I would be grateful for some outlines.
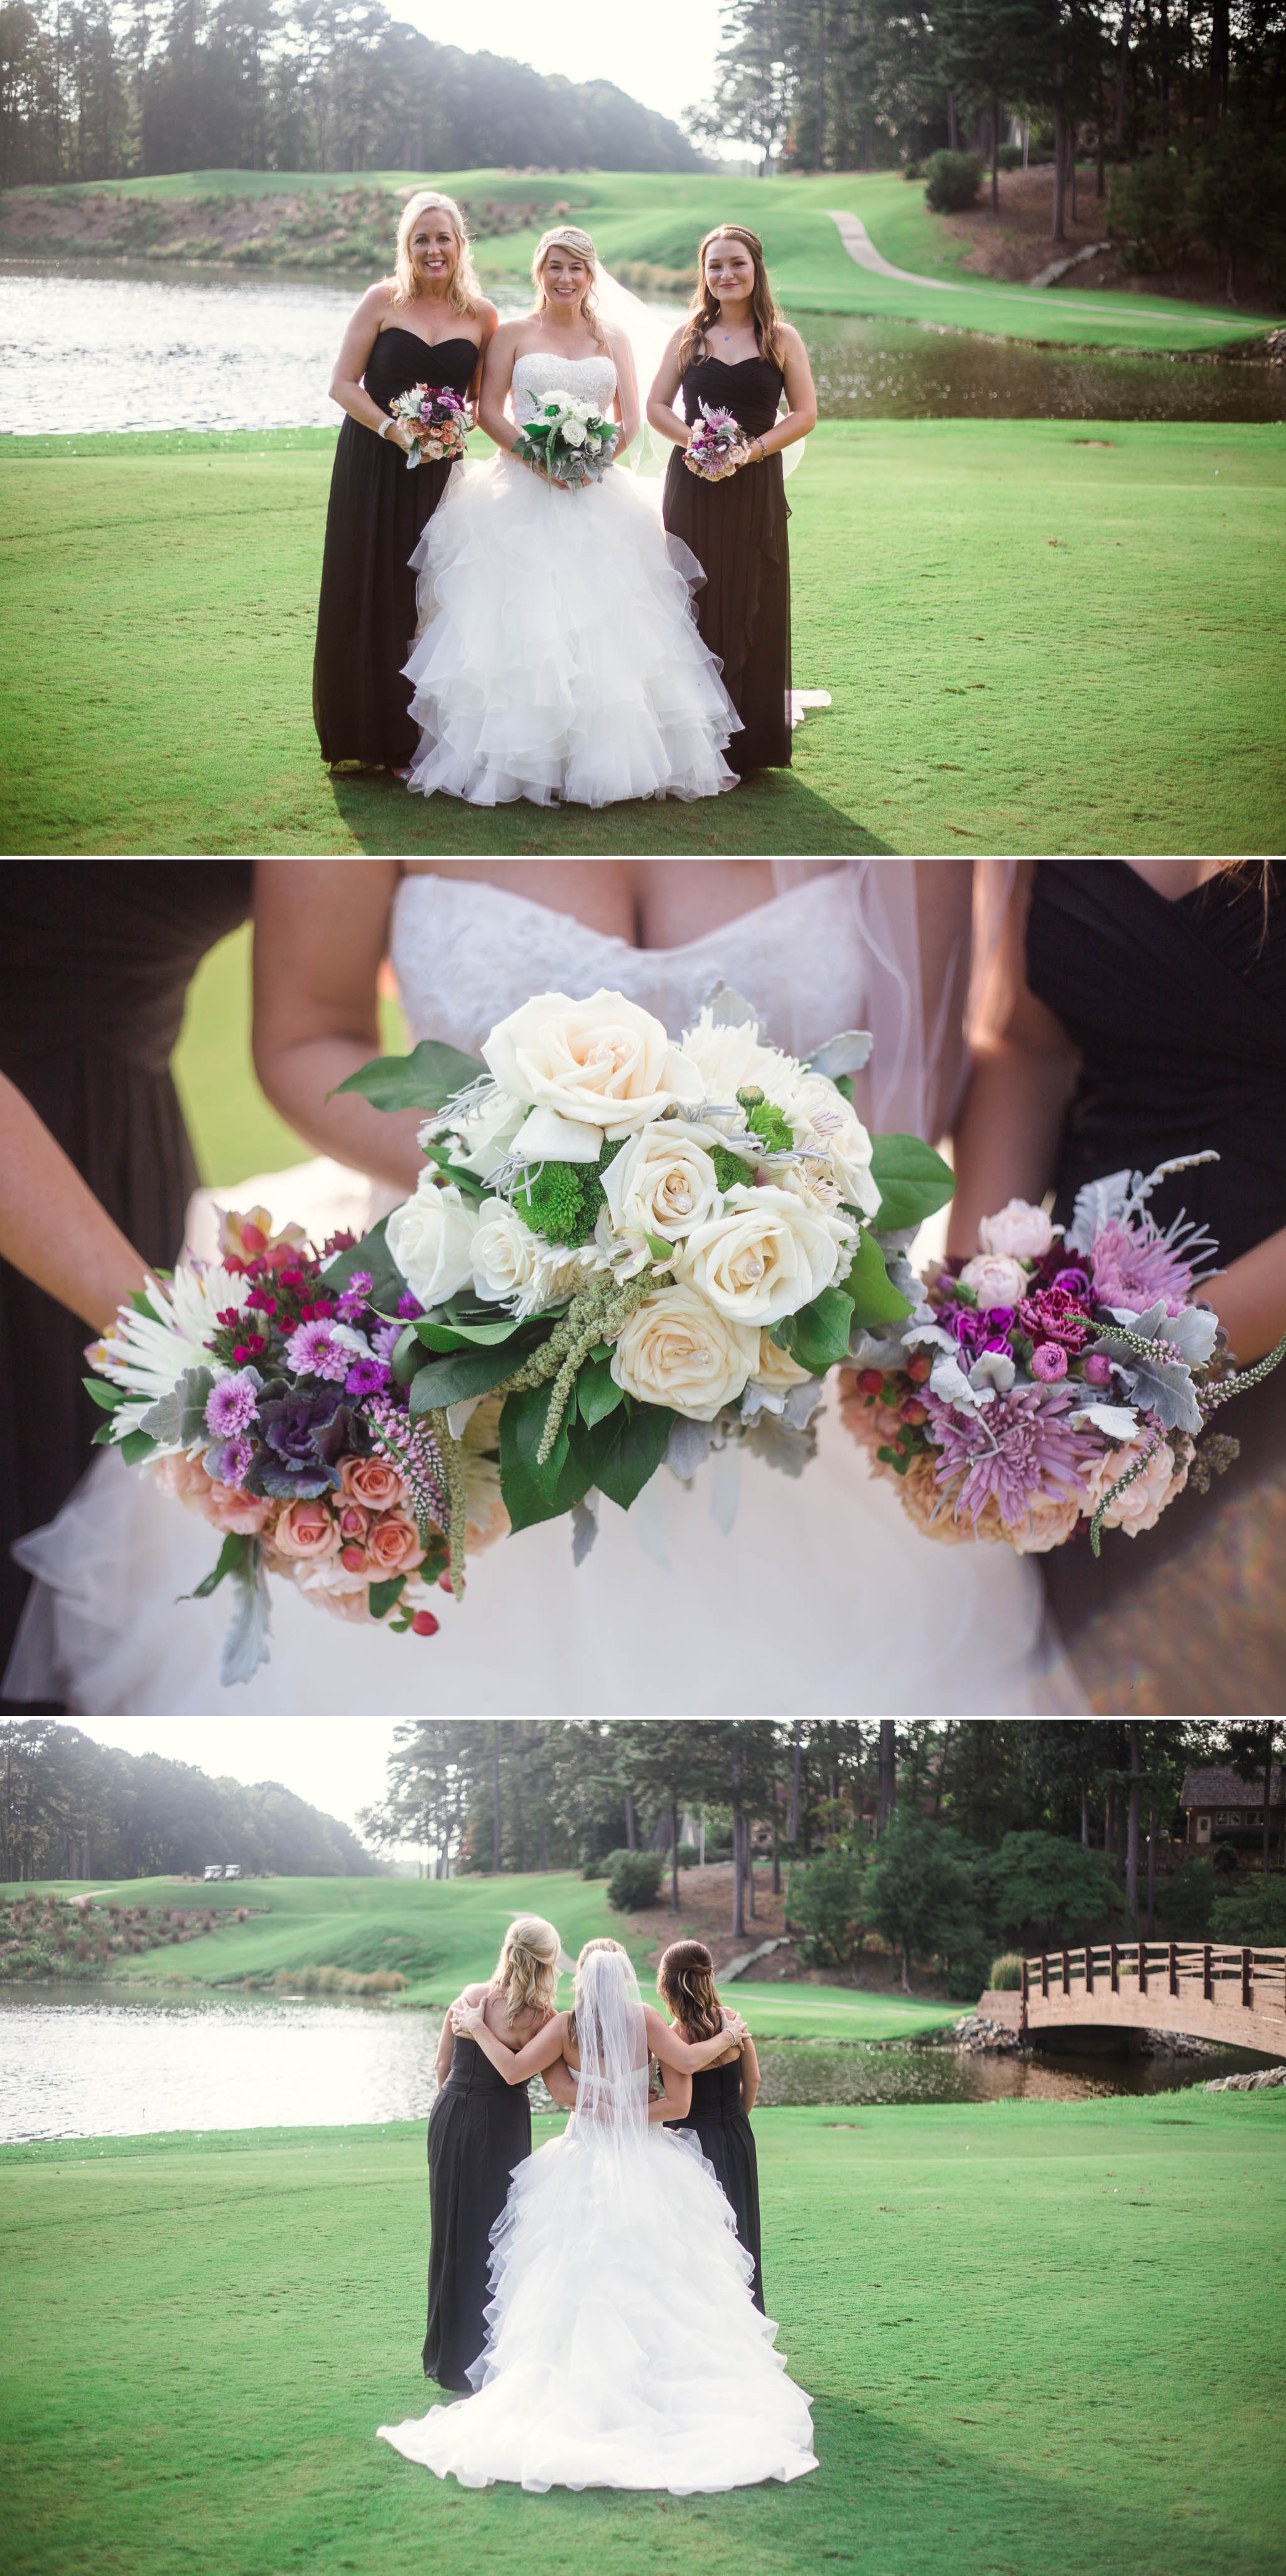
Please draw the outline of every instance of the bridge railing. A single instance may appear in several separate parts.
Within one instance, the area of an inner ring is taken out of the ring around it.
[[[1286,2010],[1286,1948],[1154,1941],[1110,1942],[1040,1953],[1023,1958],[1022,1993],[1024,2015],[1031,2000],[1069,1996],[1077,1986],[1087,1995],[1124,1994],[1133,1999],[1153,1992],[1179,1998],[1199,1992],[1205,2003],[1236,2008]]]

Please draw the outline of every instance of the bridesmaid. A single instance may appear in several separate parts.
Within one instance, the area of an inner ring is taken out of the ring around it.
[[[775,309],[759,237],[741,226],[725,226],[706,236],[699,247],[699,284],[687,323],[670,341],[648,398],[648,420],[657,433],[675,444],[664,487],[663,515],[666,529],[690,548],[707,577],[694,602],[700,637],[721,662],[723,681],[742,721],[724,756],[740,775],[758,768],[791,765],[791,660],[789,553],[781,450],[810,433],[817,420],[816,396],[803,340]],[[735,472],[715,483],[687,468],[685,451],[702,406],[732,411],[746,439]],[[682,390],[685,419],[679,420],[672,403]],[[789,409],[777,417],[783,389]]]
[[[752,2292],[754,2304],[764,2313],[757,2159],[754,2137],[748,2115],[757,2096],[760,2078],[754,2043],[748,2033],[704,2071],[693,2075],[691,2108],[677,2124],[695,2137],[734,2212],[739,2241],[754,2261]],[[712,1955],[703,1943],[687,1938],[670,1945],[660,1960],[656,1988],[681,2037],[690,2043],[703,2042],[722,2027],[722,2008],[714,1985]]]
[[[479,292],[463,217],[451,197],[423,191],[409,198],[398,225],[395,273],[368,289],[347,327],[329,392],[349,416],[340,430],[329,498],[314,667],[313,710],[323,760],[407,771],[416,752],[419,730],[409,715],[410,687],[401,675],[416,629],[416,581],[409,558],[447,486],[452,466],[444,460],[407,468],[411,432],[390,416],[391,401],[417,383],[450,387],[462,397],[477,398],[484,350],[497,325],[497,311]]]
[[[956,1144],[951,1251],[975,1252],[978,1220],[1015,1194],[1036,1202],[1052,1184],[1056,1221],[1069,1221],[1076,1192],[1088,1180],[1213,1147],[1220,1159],[1170,1177],[1149,1202],[1163,1228],[1183,1209],[1213,1235],[1222,1267],[1200,1288],[1242,1366],[1267,1355],[1286,1328],[1286,864],[1193,860],[1030,862],[1018,870],[1006,940]],[[1099,1562],[1081,1537],[1042,1560],[1050,1597],[1093,1708],[1109,1714],[1268,1715],[1279,1713],[1286,1658],[1286,1365],[1216,1418],[1216,1427],[1241,1442],[1240,1458],[1203,1496],[1190,1482],[1151,1530],[1105,1529]]]
[[[0,1381],[9,1388],[7,1469],[0,1506],[0,1676],[4,1672],[29,1581],[9,1555],[13,1540],[55,1518],[90,1462],[101,1415],[84,1390],[85,1316],[101,1326],[136,1280],[134,1263],[171,1266],[181,1251],[187,1202],[199,1179],[169,1067],[191,978],[207,949],[238,925],[250,907],[252,872],[248,860],[9,861],[0,870],[6,936],[0,967],[0,1070],[22,1100],[6,1099],[14,1153],[29,1156],[44,1247],[19,1226],[7,1227],[0,1267]],[[57,1209],[77,1226],[88,1212],[75,1173],[100,1205],[78,1253],[54,1239]]]

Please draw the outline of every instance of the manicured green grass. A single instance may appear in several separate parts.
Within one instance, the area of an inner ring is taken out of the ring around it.
[[[0,731],[9,746],[3,847],[38,852],[750,855],[896,853],[1273,853],[1280,847],[1286,435],[1281,426],[928,420],[823,423],[791,487],[795,685],[830,688],[835,704],[804,724],[791,773],[763,773],[733,795],[697,804],[479,811],[448,799],[413,799],[391,778],[330,777],[318,760],[310,715],[310,664],[331,438],[326,431],[14,441],[0,460],[0,549],[9,633],[21,639],[0,673]]]
[[[1150,291],[1040,291],[971,277],[963,265],[964,247],[925,206],[923,188],[889,173],[795,176],[764,181],[739,176],[596,172],[540,178],[500,170],[434,174],[430,183],[471,202],[566,203],[592,234],[607,266],[644,262],[681,272],[692,268],[700,235],[724,220],[747,224],[761,232],[777,292],[788,306],[948,324],[952,327],[1034,340],[1156,350],[1193,350],[1242,340],[1274,318],[1202,307]],[[252,197],[345,185],[345,175],[204,171],[108,183],[108,193],[174,199],[223,193]],[[845,252],[830,216],[836,208],[860,214],[876,246],[891,262],[912,272],[957,280],[962,291],[950,295],[865,272]],[[537,228],[479,242],[477,265],[484,282],[524,276],[539,233]],[[416,172],[347,174],[348,184],[402,192],[425,179]]]
[[[1279,2096],[771,2112],[758,2117],[767,2291],[793,2375],[812,2393],[819,2471],[799,2482],[707,2498],[461,2490],[411,2467],[374,2439],[376,2425],[425,2410],[419,2360],[428,2222],[420,2127],[66,2143],[4,2153],[6,2576],[477,2576],[523,2576],[569,2562],[601,2576],[770,2576],[820,2566],[884,2576],[1277,2576],[1283,2467],[1281,2163],[1286,2107]]]
[[[964,2005],[805,1983],[757,1983],[741,1978],[721,1991],[748,2022],[755,2036],[768,2040],[838,2040],[859,2043],[913,2037],[956,2021]]]

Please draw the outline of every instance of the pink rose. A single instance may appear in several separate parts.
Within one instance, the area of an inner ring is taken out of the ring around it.
[[[1121,1494],[1104,1515],[1103,1527],[1121,1527],[1131,1538],[1154,1527],[1161,1513],[1186,1485],[1192,1450],[1191,1443],[1185,1443],[1186,1454],[1177,1459],[1168,1442],[1162,1437],[1142,1474]],[[1135,1466],[1157,1436],[1149,1429],[1140,1433],[1124,1447],[1104,1454],[1087,1472],[1083,1512],[1092,1516],[1104,1494]]]
[[[1006,1255],[1022,1260],[1037,1260],[1050,1246],[1054,1238],[1054,1227],[1043,1209],[1012,1197],[1001,1211],[980,1221],[978,1235],[980,1251],[985,1254]],[[993,1302],[1013,1302],[1007,1298]]]
[[[1015,1308],[1026,1291],[1027,1275],[1016,1259],[1000,1254],[980,1254],[965,1265],[960,1274],[960,1284],[973,1291],[980,1308],[986,1310],[998,1307]]]
[[[214,1527],[227,1534],[257,1535],[262,1531],[275,1506],[209,1477],[202,1463],[180,1452],[159,1459],[151,1471],[158,1489],[196,1511]]]
[[[341,1489],[343,1494],[354,1499],[375,1512],[406,1501],[406,1489],[398,1472],[381,1459],[346,1457],[341,1465]]]
[[[217,1528],[227,1534],[259,1535],[277,1507],[272,1501],[211,1481],[209,1485],[209,1500],[202,1506],[205,1517]]]
[[[284,1556],[297,1559],[315,1558],[329,1553],[335,1545],[337,1536],[334,1520],[325,1500],[299,1498],[281,1512],[274,1531],[274,1545]]]
[[[361,1544],[365,1538],[370,1516],[369,1512],[358,1502],[341,1498],[336,1514],[337,1524],[342,1541]]]
[[[386,1579],[421,1562],[425,1552],[421,1545],[415,1524],[402,1514],[391,1512],[384,1515],[373,1524],[367,1536],[367,1562],[378,1579]]]

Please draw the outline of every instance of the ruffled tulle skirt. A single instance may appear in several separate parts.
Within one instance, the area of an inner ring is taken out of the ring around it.
[[[663,532],[657,491],[619,467],[575,494],[556,490],[502,453],[487,464],[460,468],[411,559],[419,573],[420,632],[405,670],[422,736],[409,784],[420,793],[446,792],[484,806],[527,798],[543,805],[559,799],[596,807],[627,799],[673,796],[689,800],[714,795],[738,783],[723,751],[740,723],[713,656],[697,632],[690,596],[704,576],[687,548]]]
[[[661,2489],[682,2495],[798,2477],[815,2467],[809,2402],[774,2349],[777,2327],[751,2305],[751,2259],[737,2243],[731,2210],[694,2142],[657,2129],[633,2141],[582,2139],[573,2127],[518,2168],[494,2240],[486,2351],[472,2369],[476,2395],[379,2432],[403,2456],[473,2488],[502,2479],[541,2493],[553,2486]]]

